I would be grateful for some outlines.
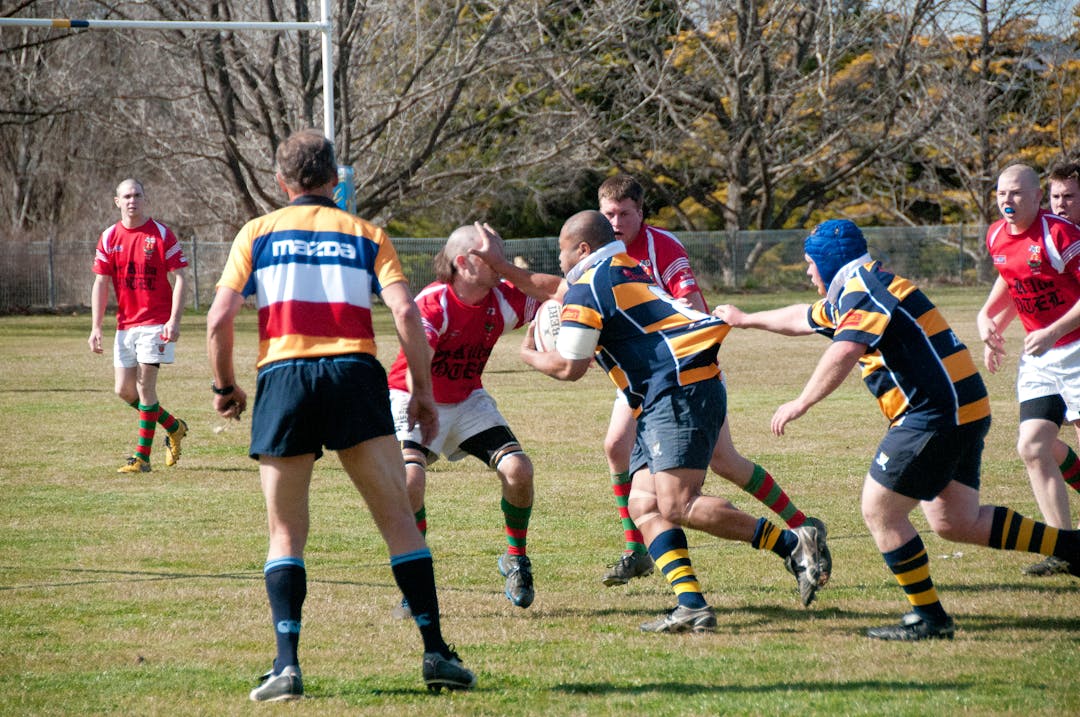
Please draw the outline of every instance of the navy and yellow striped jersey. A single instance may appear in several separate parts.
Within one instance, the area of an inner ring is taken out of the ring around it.
[[[990,405],[986,389],[969,350],[958,338],[934,304],[911,281],[883,270],[879,262],[871,262],[858,268],[844,286],[834,304],[823,298],[808,310],[808,321],[815,331],[831,338],[866,344],[870,348],[860,360],[863,381],[877,400],[882,411],[893,425],[934,428],[970,423],[990,416]]]
[[[719,346],[731,327],[720,319],[689,308],[668,294],[651,279],[642,265],[625,253],[617,253],[598,262],[587,270],[580,279],[569,287],[564,299],[557,349],[566,358],[586,358],[592,355],[626,397],[635,414],[675,387],[718,377],[717,355]]]

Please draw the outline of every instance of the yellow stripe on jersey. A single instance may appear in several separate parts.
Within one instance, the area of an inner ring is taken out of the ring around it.
[[[630,282],[619,284],[612,287],[612,292],[616,299],[618,307],[627,310],[639,305],[647,303],[657,299],[657,295],[651,290],[649,284],[637,282]]]
[[[572,304],[564,306],[560,318],[562,322],[576,322],[597,330],[598,331],[602,329],[603,323],[601,315],[593,309],[576,304]]]
[[[958,420],[960,424],[966,424],[984,418],[989,415],[991,410],[990,401],[988,397],[984,397],[981,399],[959,407],[958,412]]]
[[[907,407],[908,399],[898,387],[894,387],[878,398],[879,405],[882,411],[887,418],[891,418],[896,416]]]
[[[841,318],[837,331],[852,329],[869,333],[879,337],[883,333],[890,320],[888,315],[880,313],[872,313],[861,311],[850,311]]]
[[[954,383],[965,378],[977,372],[977,369],[968,351],[960,351],[942,359],[943,364]]]
[[[730,326],[726,324],[713,324],[702,329],[684,334],[670,337],[668,342],[672,349],[675,356],[687,356],[709,350],[715,344],[720,344],[730,330]],[[683,316],[678,325],[685,325],[686,320]]]
[[[893,280],[889,283],[888,291],[901,300],[905,298],[910,294],[917,290],[917,286],[912,282],[906,278],[894,275]]]
[[[718,366],[712,362],[709,365],[680,372],[680,383],[683,385],[688,385],[715,377],[720,373]]]
[[[625,390],[629,385],[628,379],[624,371],[619,367],[615,365],[608,373],[609,377],[619,390]]]
[[[917,321],[927,335],[932,337],[943,331],[949,330],[949,326],[939,310],[936,308],[926,312],[921,316],[917,318]]]

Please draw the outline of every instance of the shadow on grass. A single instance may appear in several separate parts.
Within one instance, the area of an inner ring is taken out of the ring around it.
[[[616,693],[670,693],[681,697],[690,694],[754,694],[807,692],[812,693],[842,693],[866,691],[894,692],[899,690],[921,693],[952,692],[977,688],[978,684],[970,682],[912,683],[908,681],[863,680],[850,682],[829,683],[822,681],[792,682],[781,682],[759,685],[695,684],[684,681],[659,682],[628,686],[613,685],[609,682],[585,683],[571,683],[554,686],[553,691],[577,695],[604,695]]]
[[[26,583],[17,585],[0,586],[0,591],[7,591],[80,586],[96,584],[164,581],[194,579],[221,579],[251,581],[257,580],[261,582],[263,577],[261,572],[241,573],[234,572],[220,573],[199,573],[123,570],[75,568],[44,568],[48,572],[69,573],[101,577],[87,579]],[[17,569],[9,566],[0,566],[0,571],[13,570]]]

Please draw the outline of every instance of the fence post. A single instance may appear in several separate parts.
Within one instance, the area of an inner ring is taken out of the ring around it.
[[[194,310],[199,312],[199,279],[198,246],[197,232],[192,230],[192,259],[191,263],[193,276]]]
[[[56,280],[54,260],[54,246],[55,228],[51,228],[48,235],[48,267],[47,271],[48,283],[48,302],[50,310],[56,310]]]

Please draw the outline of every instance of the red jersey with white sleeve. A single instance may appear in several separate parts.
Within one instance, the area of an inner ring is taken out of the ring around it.
[[[533,319],[540,304],[509,283],[504,281],[492,289],[481,303],[474,305],[463,303],[448,284],[437,282],[428,285],[415,297],[427,338],[434,351],[432,362],[433,391],[436,402],[449,404],[461,402],[482,385],[481,376],[493,348],[504,331],[519,328]],[[404,354],[400,349],[387,377],[390,388],[408,391],[406,380],[407,364]]]
[[[1002,219],[989,226],[986,238],[986,244],[995,267],[1006,283],[1026,332],[1046,328],[1072,308],[1080,299],[1080,228],[1066,220],[1045,210],[1040,210],[1036,219],[1023,234],[1009,235],[1006,221]],[[1080,327],[1060,338],[1054,346],[1064,346],[1080,339]]]
[[[679,240],[670,232],[643,223],[635,239],[626,246],[626,253],[639,262],[653,279],[670,294],[677,298],[684,298],[695,293],[700,295],[701,291],[691,268],[686,250]]]
[[[133,327],[168,323],[172,310],[172,287],[167,277],[169,272],[185,268],[188,264],[177,239],[172,230],[150,218],[139,227],[128,229],[120,221],[103,231],[98,240],[93,268],[93,273],[111,277],[117,301],[117,329],[124,330]]]

